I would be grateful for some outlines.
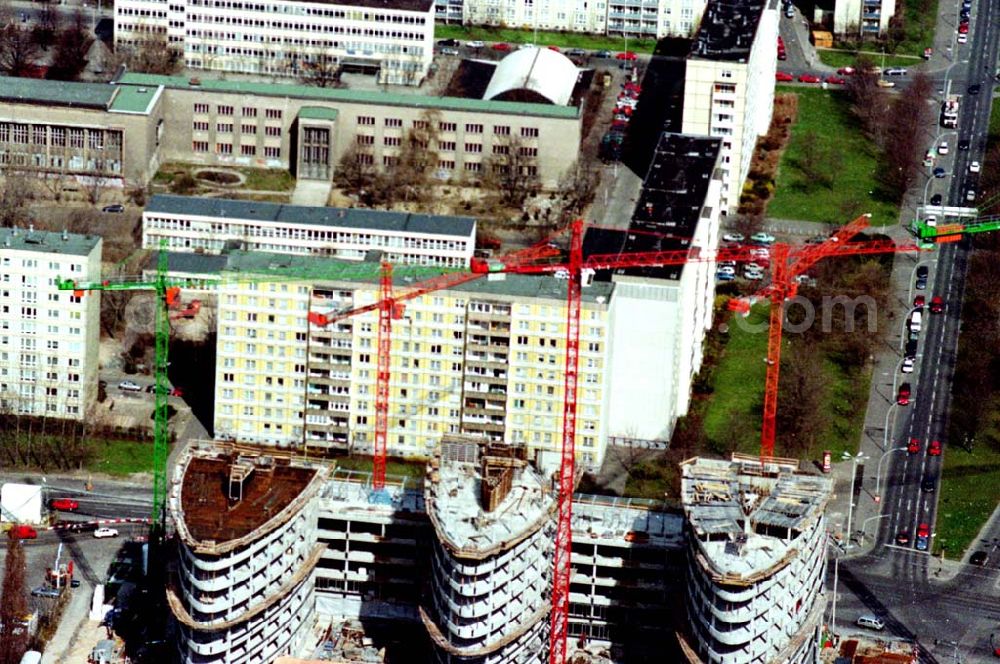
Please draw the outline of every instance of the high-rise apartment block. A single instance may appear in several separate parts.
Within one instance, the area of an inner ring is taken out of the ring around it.
[[[14,228],[0,231],[0,412],[76,420],[83,420],[96,398],[100,317],[100,294],[58,290],[57,277],[78,280],[100,279],[101,237]]]
[[[722,0],[713,0],[707,4],[686,65],[682,130],[684,134],[708,135],[722,139],[722,168],[724,179],[722,197],[723,211],[735,211],[741,197],[743,184],[747,177],[756,141],[768,130],[772,115],[775,83],[778,24],[777,0],[756,0],[735,3]]]
[[[164,35],[170,46],[182,52],[185,66],[195,69],[252,73],[307,78],[316,67],[328,69],[338,65],[373,69],[382,83],[418,85],[424,80],[433,56],[434,0],[352,0],[340,2],[292,0],[178,0],[170,3],[160,0],[121,0],[115,4],[115,43],[118,48],[141,48],[150,35]]]
[[[835,33],[850,38],[876,38],[883,35],[889,29],[889,24],[896,11],[896,0],[837,0],[834,5],[833,18]]]

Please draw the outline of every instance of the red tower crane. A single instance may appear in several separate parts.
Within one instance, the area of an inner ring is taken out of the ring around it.
[[[552,255],[541,245],[508,257],[492,260],[473,260],[470,273],[449,274],[419,284],[402,296],[391,296],[387,267],[383,272],[380,302],[325,318],[327,322],[378,309],[380,313],[380,380],[385,387],[383,409],[388,409],[388,360],[389,336],[391,318],[399,316],[398,306],[402,301],[468,281],[488,273],[550,274],[567,271],[567,326],[562,443],[559,476],[558,515],[554,567],[550,640],[550,663],[565,664],[567,651],[571,548],[572,544],[571,519],[575,472],[575,445],[582,276],[585,270],[608,270],[676,265],[701,262],[746,261],[751,258],[749,247],[708,250],[695,247],[680,250],[582,255],[583,221],[578,219],[571,226],[569,260],[565,263],[539,263],[534,261]],[[899,246],[888,240],[857,242],[848,241],[869,224],[867,214],[845,225],[823,243],[799,247],[776,243],[771,250],[771,282],[757,293],[771,301],[767,375],[761,457],[773,456],[783,303],[797,293],[797,277],[824,257],[918,251],[915,245]],[[375,449],[383,458],[375,461],[375,468],[384,468],[385,440],[383,431],[382,446]],[[750,304],[743,299],[733,309],[747,310]]]

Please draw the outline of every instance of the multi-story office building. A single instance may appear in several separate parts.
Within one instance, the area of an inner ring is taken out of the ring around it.
[[[768,458],[735,454],[730,461],[697,458],[681,463],[682,501],[687,520],[688,563],[687,582],[688,631],[685,635],[687,661],[699,664],[737,664],[778,661],[793,664],[813,664],[819,661],[819,631],[825,609],[826,549],[825,507],[833,486],[829,478],[798,473],[799,462],[794,459]]]
[[[442,664],[540,664],[549,660],[548,643],[556,500],[550,484],[528,463],[526,447],[497,444],[481,446],[478,441],[445,438],[429,463],[425,489],[425,503],[435,535],[432,543],[430,594],[419,609],[433,647],[434,660]]]
[[[438,158],[434,176],[441,181],[480,178],[495,155],[504,155],[515,144],[526,153],[524,167],[535,171],[542,187],[553,188],[578,158],[582,119],[580,108],[541,103],[448,97],[148,75],[127,73],[114,86],[7,78],[0,90],[0,166],[11,164],[22,170],[79,179],[81,188],[98,176],[102,185],[146,184],[162,162],[175,161],[211,166],[220,165],[289,169],[297,178],[330,181],[347,149],[358,145],[358,158],[379,169],[395,162],[408,132],[417,129],[435,137],[431,146]],[[38,120],[38,107],[46,107],[44,122]]]
[[[684,134],[707,135],[722,138],[723,211],[733,211],[737,208],[758,137],[767,132],[772,116],[777,56],[776,50],[778,17],[777,0],[752,0],[748,2],[733,3],[726,0],[714,0],[707,4],[686,65],[682,130]]]
[[[15,413],[83,421],[96,398],[100,320],[100,294],[58,290],[56,279],[99,280],[102,245],[101,237],[30,230],[2,229],[0,243],[0,413]]]
[[[274,252],[329,256],[346,260],[363,260],[371,250],[382,251],[383,259],[395,264],[435,265],[443,267],[467,267],[473,256],[476,240],[476,222],[473,218],[363,209],[287,205],[216,198],[202,198],[167,195],[153,195],[143,213],[143,248],[155,249],[165,243],[168,250],[215,254],[233,250]]]
[[[668,36],[690,36],[696,27],[705,6],[705,0],[604,0],[596,2],[581,0],[558,0],[542,3],[519,0],[435,0],[435,15],[438,21],[482,25],[502,25],[530,29],[553,30],[656,39]]]
[[[118,48],[140,47],[150,34],[165,34],[170,46],[182,52],[186,66],[195,69],[266,74],[293,77],[308,77],[312,68],[340,65],[367,66],[378,72],[379,82],[418,85],[424,80],[433,56],[433,35],[434,13],[432,0],[347,0],[340,2],[293,0],[182,0],[169,4],[152,0],[122,0],[115,4],[115,43]]]
[[[890,21],[895,14],[896,8],[896,0],[836,0],[833,15],[835,33],[851,38],[876,38],[881,36],[888,30]]]
[[[177,557],[167,584],[167,600],[178,628],[176,645],[179,661],[243,664],[271,661],[277,656],[298,653],[315,619],[314,569],[326,546],[317,542],[317,495],[327,480],[325,468],[289,464],[264,456],[246,456],[217,448],[189,450],[180,461],[169,499],[170,515],[177,529]]]

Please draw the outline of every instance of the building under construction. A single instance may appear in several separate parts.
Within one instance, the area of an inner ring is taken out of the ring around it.
[[[550,473],[540,471],[520,447],[498,446],[461,438],[446,438],[429,463],[426,480],[390,476],[383,492],[373,492],[369,473],[315,466],[268,457],[242,457],[218,447],[193,450],[181,462],[169,506],[178,531],[178,565],[168,594],[181,637],[178,648],[183,662],[265,662],[278,655],[311,656],[305,637],[316,620],[348,620],[359,623],[378,645],[406,653],[400,662],[540,662],[547,661],[555,495]],[[577,495],[574,501],[570,618],[571,651],[602,661],[630,662],[659,661],[672,652],[683,566],[683,517],[666,511],[660,502]]]
[[[734,454],[731,460],[695,458],[682,463],[682,499],[687,521],[687,601],[688,628],[680,637],[687,662],[718,664],[739,664],[755,662],[817,663],[819,655],[819,633],[825,608],[826,548],[825,506],[833,486],[828,478],[800,473],[798,460]]]

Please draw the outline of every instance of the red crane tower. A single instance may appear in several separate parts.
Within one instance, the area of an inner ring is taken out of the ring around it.
[[[572,492],[574,488],[578,366],[582,276],[585,270],[608,270],[675,265],[700,262],[745,261],[750,259],[750,248],[742,247],[710,251],[695,247],[679,250],[639,252],[620,254],[592,254],[584,259],[582,248],[584,222],[578,220],[572,223],[568,263],[535,263],[539,256],[549,256],[543,245],[532,248],[540,254],[532,257],[532,250],[497,260],[473,260],[470,273],[446,275],[419,284],[402,296],[391,296],[387,268],[383,272],[381,302],[326,318],[327,322],[378,309],[380,313],[380,381],[384,381],[383,406],[387,413],[388,377],[387,351],[391,317],[399,315],[397,308],[400,302],[489,273],[549,274],[567,271],[567,326],[562,443],[559,476],[558,515],[554,567],[550,640],[550,661],[554,664],[565,664],[567,648],[571,545]],[[866,214],[845,225],[823,243],[801,247],[777,243],[771,249],[771,282],[758,293],[771,301],[767,375],[761,457],[773,456],[783,303],[797,293],[797,277],[824,257],[918,251],[915,245],[899,246],[888,240],[853,242],[849,241],[869,224]],[[375,461],[375,468],[384,468],[384,433],[383,444],[377,451],[383,458]],[[732,309],[747,310],[750,304],[742,299]]]

